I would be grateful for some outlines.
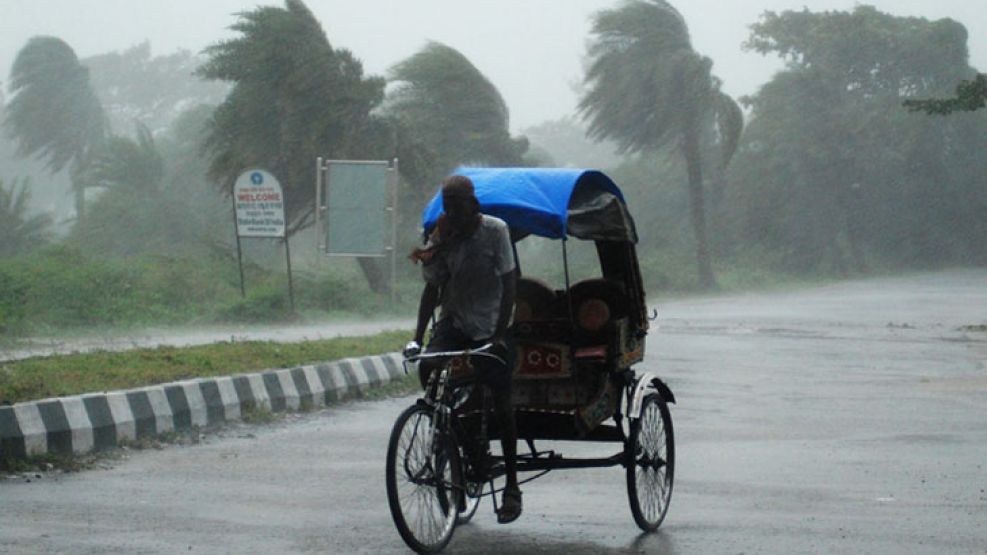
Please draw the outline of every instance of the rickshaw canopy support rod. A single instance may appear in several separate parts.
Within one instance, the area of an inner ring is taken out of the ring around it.
[[[575,318],[574,309],[570,292],[571,283],[570,282],[569,268],[567,250],[567,241],[566,237],[562,237],[562,243],[563,263],[564,271],[565,287],[568,311],[569,315],[570,323],[574,325],[575,323]]]

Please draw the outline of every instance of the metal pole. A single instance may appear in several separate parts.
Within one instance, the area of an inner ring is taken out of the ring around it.
[[[293,282],[290,255],[290,242],[288,237],[286,234],[284,241],[286,256],[289,291],[290,308],[293,314],[295,310],[295,305],[293,287]]]
[[[396,301],[396,286],[397,232],[398,204],[399,164],[399,160],[396,156],[393,160],[391,186],[392,199],[391,206],[391,236],[390,285],[390,298],[392,307]]]
[[[570,278],[568,265],[567,248],[567,237],[562,238],[563,257],[565,278],[566,294],[570,319],[571,324],[575,325],[574,309],[570,292]]]
[[[323,248],[323,235],[320,225],[320,220],[321,212],[323,208],[322,203],[323,166],[323,157],[317,157],[316,164],[316,180],[315,185],[316,189],[315,226],[314,225],[317,235],[317,248],[321,254]]]
[[[236,205],[236,200],[235,195],[232,195],[233,205],[233,217],[234,221],[237,250],[237,257],[240,282],[241,298],[245,298],[245,290],[244,275],[242,263],[242,252],[240,236],[238,227],[238,223]]]

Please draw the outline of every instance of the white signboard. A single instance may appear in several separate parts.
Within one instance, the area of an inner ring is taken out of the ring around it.
[[[283,238],[285,234],[285,224],[283,190],[276,178],[267,171],[259,169],[252,169],[241,174],[237,179],[234,186],[234,198],[238,235],[242,237],[272,237]]]

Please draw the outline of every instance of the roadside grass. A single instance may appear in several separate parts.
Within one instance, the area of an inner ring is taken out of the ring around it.
[[[156,254],[125,256],[102,255],[75,244],[58,244],[4,259],[0,267],[0,339],[48,335],[98,328],[115,329],[154,326],[272,323],[320,320],[328,316],[348,313],[364,317],[413,312],[421,281],[400,285],[398,303],[371,291],[355,261],[313,268],[297,267],[294,273],[295,311],[289,302],[287,280],[282,268],[272,269],[248,262],[243,268],[248,294],[241,298],[238,272],[227,256],[220,252],[199,250],[170,255]]]
[[[154,437],[137,440],[121,440],[116,448],[81,454],[66,454],[50,453],[21,458],[16,457],[8,451],[0,452],[0,479],[22,479],[28,482],[42,479],[52,473],[69,473],[83,471],[99,467],[108,468],[113,461],[126,457],[126,452],[151,449],[160,450],[167,445],[193,445],[201,442],[203,435],[202,429],[197,426],[186,430],[164,432]]]
[[[207,377],[257,371],[398,351],[409,336],[409,331],[390,331],[372,336],[339,338],[288,344],[261,342],[222,343],[197,347],[144,349],[120,353],[103,352],[27,359],[0,365],[0,394],[17,402],[52,396],[47,391],[61,389],[68,395],[96,391],[123,389],[195,377]],[[0,478],[39,479],[49,472],[75,472],[93,468],[120,457],[128,450],[160,449],[169,444],[191,445],[199,443],[205,430],[195,427],[189,430],[167,432],[150,439],[124,442],[117,448],[84,455],[47,454],[20,459],[7,452],[0,452]],[[416,375],[410,374],[346,398],[341,403],[368,402],[410,394],[421,388]],[[264,425],[284,419],[288,413],[274,412],[262,405],[244,408],[242,422],[249,425]],[[46,379],[57,380],[61,387],[39,388],[37,380],[24,380],[23,376],[38,372]],[[206,371],[195,371],[195,364],[209,365]],[[297,412],[309,412],[313,407],[303,407]],[[29,384],[30,389],[15,384]],[[242,356],[233,356],[241,350]]]
[[[289,343],[279,343],[268,341],[225,342],[189,347],[163,347],[116,352],[101,351],[78,354],[31,358],[0,363],[0,405],[55,397],[133,388],[188,379],[212,377],[290,367],[321,362],[399,351],[411,335],[411,330],[395,330],[370,336],[337,338]]]
[[[31,457],[27,459],[22,459],[15,457],[9,452],[2,452],[0,456],[0,477],[6,474],[25,474],[34,475],[34,478],[40,478],[39,472],[49,472],[53,471],[68,472],[76,472],[91,467],[97,456],[82,456],[55,454],[50,453]],[[30,481],[30,476],[26,479]]]

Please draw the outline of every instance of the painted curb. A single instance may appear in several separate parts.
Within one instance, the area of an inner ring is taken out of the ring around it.
[[[46,454],[82,454],[115,447],[123,442],[153,438],[167,432],[210,426],[241,419],[244,411],[261,406],[274,412],[316,408],[361,395],[369,389],[380,386],[403,376],[402,357],[398,352],[381,355],[345,359],[328,363],[229,376],[197,379],[127,390],[39,400],[0,407],[0,455],[21,458]]]

